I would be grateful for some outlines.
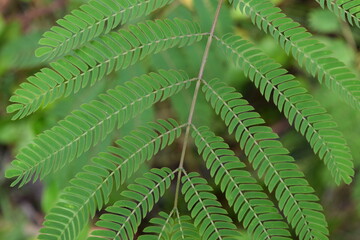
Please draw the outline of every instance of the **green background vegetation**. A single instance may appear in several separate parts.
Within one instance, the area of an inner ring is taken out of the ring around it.
[[[89,159],[117,139],[143,123],[160,118],[172,117],[184,122],[187,117],[193,91],[184,92],[167,101],[158,104],[152,109],[144,113],[119,131],[115,131],[103,142],[65,168],[48,177],[41,183],[29,184],[20,189],[10,187],[10,180],[4,178],[5,169],[21,147],[26,145],[38,134],[50,128],[80,105],[93,99],[100,93],[111,87],[149,71],[153,67],[186,69],[189,75],[196,75],[203,52],[203,43],[182,49],[172,49],[148,58],[124,71],[112,74],[96,85],[49,106],[45,109],[18,121],[11,121],[5,110],[9,99],[15,88],[29,76],[47,64],[34,56],[41,34],[54,24],[56,20],[87,0],[0,0],[0,174],[0,239],[14,240],[19,239],[35,239],[44,217],[56,200],[61,189],[67,186],[69,181]],[[264,51],[300,79],[318,101],[333,115],[351,148],[355,163],[355,180],[349,185],[336,186],[322,162],[314,154],[306,140],[289,125],[284,117],[272,103],[267,103],[252,83],[245,78],[240,69],[228,64],[220,50],[212,50],[206,70],[206,78],[218,77],[225,81],[242,93],[281,138],[282,143],[288,148],[320,198],[330,227],[331,239],[360,239],[360,180],[358,174],[360,163],[360,113],[347,106],[327,89],[319,86],[318,81],[302,70],[281,48],[273,39],[254,27],[249,18],[236,11],[225,9],[221,14],[217,31],[221,33],[233,32],[253,41]],[[287,15],[305,26],[334,52],[334,56],[352,68],[359,70],[359,62],[358,45],[360,41],[360,29],[349,26],[327,10],[322,10],[314,0],[303,1],[287,0],[289,1],[276,0],[276,4],[280,6]],[[182,0],[157,12],[149,18],[156,18],[162,16],[194,19],[201,24],[202,29],[210,29],[213,13],[216,7],[216,0]],[[240,158],[245,158],[233,138],[228,136],[223,125],[202,98],[198,100],[196,122],[213,126],[217,134],[223,136]],[[181,141],[161,152],[151,163],[152,167],[177,167],[181,149]],[[200,172],[204,176],[210,176],[200,162],[186,159],[186,169]],[[172,195],[165,195],[157,208],[170,209],[172,205]],[[142,171],[138,172],[137,177],[151,167],[142,166]],[[119,195],[113,194],[111,203],[119,199]],[[223,201],[219,189],[217,191],[219,198]],[[199,159],[194,151],[193,159]],[[146,226],[146,219],[141,228]]]

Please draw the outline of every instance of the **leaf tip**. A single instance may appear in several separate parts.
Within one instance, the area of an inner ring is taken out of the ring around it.
[[[41,58],[39,57],[44,57],[44,56],[49,54],[49,52],[53,49],[49,47],[38,47],[40,48],[36,49],[35,54],[35,56]]]

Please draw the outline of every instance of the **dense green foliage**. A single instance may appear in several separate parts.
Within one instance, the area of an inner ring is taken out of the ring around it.
[[[8,44],[0,54],[0,61],[4,62],[3,73],[16,66],[6,59],[11,53],[21,69],[33,69],[9,98],[7,125],[43,121],[51,116],[53,120],[41,126],[31,140],[18,145],[17,154],[4,173],[11,187],[26,188],[32,184],[44,184],[43,202],[44,218],[38,239],[206,239],[302,239],[333,239],[335,220],[330,220],[323,188],[343,189],[350,185],[360,189],[356,174],[359,164],[359,143],[351,141],[359,130],[360,84],[354,58],[349,60],[347,54],[336,54],[337,48],[329,47],[336,36],[325,40],[313,34],[271,0],[91,0],[74,2],[74,10],[57,20],[55,25],[41,35],[35,33]],[[323,9],[311,7],[309,29],[325,34],[343,34],[347,44],[344,48],[357,53],[356,39],[359,23],[359,0],[317,1]],[[277,121],[296,137],[289,138],[276,128]],[[333,108],[349,112],[337,114],[329,105],[334,98],[336,103]],[[304,148],[307,155],[297,154],[299,145]],[[352,198],[359,204],[359,189]],[[316,23],[327,18],[328,26]],[[347,128],[343,127],[348,120],[352,124]],[[29,49],[18,47],[29,43]],[[323,168],[316,159],[323,160]],[[293,9],[290,2],[287,9]]]

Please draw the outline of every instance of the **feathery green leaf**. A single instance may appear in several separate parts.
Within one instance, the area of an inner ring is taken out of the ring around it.
[[[193,224],[190,217],[185,215],[180,216],[178,209],[173,209],[169,214],[162,212],[158,213],[160,217],[152,218],[150,221],[153,225],[147,227],[143,230],[146,234],[139,236],[138,240],[197,240],[201,239],[199,235],[198,231]]]
[[[116,141],[116,147],[109,147],[107,152],[100,153],[97,157],[92,160],[92,163],[84,167],[84,171],[77,174],[75,178],[71,180],[71,186],[65,189],[56,205],[50,211],[46,217],[43,224],[45,227],[41,229],[39,239],[57,239],[70,240],[75,239],[87,223],[90,216],[94,217],[95,211],[102,208],[109,200],[109,196],[114,187],[118,189],[125,181],[131,177],[146,160],[149,160],[161,150],[172,143],[176,139],[180,136],[183,125],[179,125],[175,120],[171,119],[167,121],[163,120],[153,123],[149,123],[133,132],[129,135],[120,140]]]
[[[343,20],[348,22],[352,25],[354,25],[360,28],[360,1],[358,0],[315,0],[322,6],[320,7],[325,8],[325,6],[331,11],[338,16]]]
[[[271,239],[286,239],[290,240],[291,235],[288,230],[288,226],[283,220],[283,218],[264,192],[262,188],[245,168],[245,164],[242,163],[229,148],[222,138],[218,137],[206,127],[197,128],[193,126],[193,135],[198,151],[203,157],[212,177],[217,185],[219,185],[229,204],[234,210],[237,215],[240,222],[242,221],[245,228],[254,239],[262,240]]]
[[[51,59],[68,53],[72,50],[97,37],[102,34],[106,34],[121,24],[125,24],[133,19],[150,14],[150,13],[154,11],[174,1],[172,0],[97,0],[92,0],[87,3],[82,5],[79,9],[72,11],[72,13],[57,21],[58,26],[54,26],[48,31],[43,34],[43,38],[38,42],[44,46],[37,49],[36,54],[39,57],[43,57],[46,59]]]
[[[220,202],[218,202],[215,195],[211,193],[212,189],[204,178],[201,178],[198,173],[193,172],[188,174],[183,170],[184,175],[182,178],[183,185],[181,190],[187,203],[188,210],[191,211],[191,216],[194,220],[194,225],[199,229],[202,239],[213,240],[235,240],[240,233],[236,231],[236,227],[228,216],[227,211],[223,209]]]
[[[153,169],[149,172],[145,174],[143,178],[139,178],[135,180],[135,184],[130,184],[127,191],[124,191],[120,194],[129,200],[121,200],[106,209],[107,213],[102,214],[99,221],[95,224],[99,227],[106,228],[106,230],[94,230],[88,239],[93,240],[115,239],[128,240],[133,239],[135,233],[136,233],[141,221],[159,200],[160,198],[171,185],[171,181],[174,177],[174,173],[179,170],[172,171],[166,167],[161,169]]]
[[[223,120],[227,126],[230,134],[235,133],[235,138],[240,144],[240,148],[243,149],[253,167],[260,178],[264,178],[264,182],[268,188],[270,192],[275,191],[275,196],[278,201],[279,207],[282,211],[300,239],[327,239],[328,232],[326,220],[322,212],[322,207],[318,202],[317,196],[313,194],[314,190],[309,185],[302,172],[300,172],[292,157],[288,155],[289,152],[283,147],[276,134],[268,127],[261,125],[265,122],[247,101],[243,99],[241,94],[237,93],[233,88],[227,87],[223,83],[219,82],[215,79],[208,83],[204,81],[203,91],[205,92],[207,100],[210,102],[215,111]]]
[[[51,68],[44,68],[34,76],[29,77],[27,82],[21,84],[10,99],[13,103],[6,109],[10,113],[16,112],[12,119],[22,118],[26,116],[64,96],[68,96],[91,84],[91,86],[114,70],[124,69],[151,54],[154,54],[176,46],[183,47],[203,39],[201,38],[208,33],[201,33],[198,25],[186,20],[176,19],[174,20],[163,20],[149,21],[133,26],[129,26],[129,30],[122,30],[105,35],[85,45],[74,53],[50,64]]]
[[[150,221],[152,225],[145,228],[140,240],[157,239],[190,240],[234,240],[242,237],[205,180],[196,173],[188,174],[184,168],[190,127],[199,154],[203,158],[212,178],[247,231],[256,240],[290,240],[290,226],[300,240],[328,240],[329,231],[319,200],[287,149],[283,147],[277,136],[248,102],[235,90],[216,80],[207,82],[203,79],[189,78],[183,71],[161,70],[157,73],[149,73],[111,89],[74,111],[54,127],[37,136],[33,142],[21,149],[5,177],[16,178],[12,184],[22,186],[32,180],[42,179],[70,163],[145,110],[189,87],[193,81],[197,81],[189,115],[180,117],[188,122],[180,125],[173,119],[159,120],[140,127],[99,154],[76,175],[62,192],[58,201],[45,218],[44,224],[38,239],[73,240],[78,238],[90,219],[109,202],[110,194],[119,188],[148,160],[180,136],[182,127],[186,127],[179,167],[174,171],[167,168],[151,170],[121,193],[129,200],[122,200],[107,208],[89,239],[109,239],[126,240],[134,238],[142,221],[169,188],[176,172],[178,176],[175,196],[182,192],[191,217],[182,216],[177,208],[179,199],[175,199],[174,208],[169,214],[162,212]],[[134,25],[123,25],[150,14],[175,0],[90,0],[58,21],[56,25],[44,34],[36,53],[40,60],[57,59],[22,83],[11,98],[6,112],[13,113],[12,119],[21,119],[63,97],[67,97],[97,83],[108,75],[137,63],[135,71],[147,72],[160,66],[182,65],[190,72],[197,73],[200,64],[199,76],[210,76],[223,71],[223,65],[233,62],[251,80],[267,101],[272,100],[294,128],[303,135],[330,171],[336,183],[350,183],[355,172],[349,148],[332,117],[326,111],[291,74],[248,42],[235,35],[215,36],[227,29],[231,31],[230,7],[224,10],[223,0],[197,0],[188,8],[176,3],[160,12],[162,20],[144,21]],[[301,25],[289,18],[269,0],[229,0],[231,5],[249,15],[255,25],[273,37],[288,54],[292,54],[301,67],[340,96],[353,107],[360,111],[360,84],[356,73],[337,59]],[[254,171],[270,192],[263,188],[225,142],[206,127],[197,128],[194,124],[195,115],[205,118],[203,105],[199,105],[198,93],[201,85],[206,99],[200,98],[209,110],[210,105],[221,118],[246,155]],[[360,0],[316,0],[323,8],[327,6],[336,15],[359,27]],[[197,45],[185,51],[173,49],[160,57],[156,56],[149,62],[141,60],[170,48],[181,48],[200,41],[204,36],[208,37],[208,45]],[[164,19],[165,16],[178,16],[200,20],[199,24],[183,19]],[[188,113],[188,94],[178,110]],[[213,49],[212,40],[218,40],[218,48]],[[269,197],[271,193],[276,198],[276,207]],[[200,25],[206,28],[211,32],[201,32]],[[131,68],[123,74],[132,74]],[[225,51],[225,57],[221,56],[220,50]],[[213,72],[204,72],[210,68]]]
[[[275,7],[273,3],[268,0],[229,0],[234,7],[239,7],[241,11],[250,16],[253,22],[260,29],[269,33],[278,42],[288,55],[291,51],[294,57],[298,62],[300,66],[304,66],[306,70],[314,76],[317,76],[320,83],[325,83],[326,86],[331,89],[342,98],[351,106],[360,111],[360,83],[356,74],[337,59],[330,56],[331,52],[321,43],[317,40],[313,38],[311,34],[303,27],[298,23],[287,17],[279,8]]]
[[[334,178],[337,184],[343,181],[348,184],[352,181],[352,176],[354,176],[354,168],[353,159],[346,141],[340,131],[337,130],[337,125],[334,121],[331,115],[327,114],[326,110],[314,99],[300,83],[293,75],[287,74],[286,70],[265,55],[259,50],[255,48],[253,44],[245,40],[240,37],[229,34],[219,40],[219,45],[223,47],[226,55],[231,57],[235,63],[239,66],[269,102],[270,97],[281,112],[282,111],[290,124],[307,139],[315,153],[324,161]]]
[[[107,94],[100,94],[101,101],[95,100],[82,106],[80,110],[75,111],[50,130],[48,130],[36,137],[34,142],[23,148],[12,163],[12,167],[6,173],[7,178],[17,177],[12,185],[19,184],[21,186],[28,182],[33,178],[34,181],[47,175],[57,170],[85,152],[93,145],[105,138],[115,128],[119,128],[125,123],[155,103],[163,100],[190,86],[191,82],[196,79],[189,79],[185,73],[172,70],[168,71],[160,71],[160,74],[152,73],[143,76],[116,88],[107,91]]]
[[[144,230],[145,233],[152,233],[150,234],[146,234],[139,236],[138,240],[165,240],[172,239],[172,234],[174,230],[174,221],[173,216],[175,213],[175,209],[173,209],[169,214],[162,212],[159,213],[159,217],[153,218],[150,221],[153,225],[146,227]]]

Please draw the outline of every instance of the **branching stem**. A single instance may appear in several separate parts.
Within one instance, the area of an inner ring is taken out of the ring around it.
[[[188,143],[189,135],[191,126],[193,119],[194,112],[198,94],[203,76],[209,53],[210,49],[213,39],[215,30],[218,20],[222,4],[223,4],[223,0],[219,0],[219,2],[216,10],[214,19],[208,39],[206,47],[203,56],[198,76],[198,79],[196,84],[192,101],[191,105],[185,134],[183,143],[181,156],[180,158],[179,169],[183,168],[186,151]],[[176,189],[174,204],[174,205],[175,210],[177,208],[179,192],[181,176],[182,171],[179,171],[178,174]]]

